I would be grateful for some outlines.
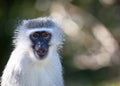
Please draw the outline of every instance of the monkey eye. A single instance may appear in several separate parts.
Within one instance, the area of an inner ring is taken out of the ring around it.
[[[31,37],[33,39],[37,39],[39,37],[39,33],[37,32],[36,32],[32,34]]]
[[[50,33],[46,32],[43,32],[41,33],[42,37],[46,38],[50,38]]]

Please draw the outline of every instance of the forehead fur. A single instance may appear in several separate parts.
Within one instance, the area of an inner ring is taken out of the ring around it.
[[[55,23],[51,20],[47,18],[40,18],[42,19],[37,19],[29,20],[25,25],[28,29],[39,28],[50,28],[55,26]]]

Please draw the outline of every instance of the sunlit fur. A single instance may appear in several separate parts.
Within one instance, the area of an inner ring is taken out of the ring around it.
[[[61,29],[52,19],[48,18],[44,17],[46,18],[40,18],[28,20],[23,20],[23,21],[17,28],[15,32],[14,41],[13,40],[15,47],[6,66],[1,79],[1,86],[63,86],[62,68],[60,60],[59,49],[63,48],[62,47],[63,41],[64,41],[63,32]],[[37,58],[34,54],[32,47],[32,43],[29,37],[31,33],[35,32],[36,31],[47,31],[51,33],[52,35],[52,39],[51,37],[49,51],[46,57],[47,58],[41,59]],[[47,23],[45,24],[46,21],[49,21],[47,25]],[[42,24],[39,24],[40,23]],[[52,24],[49,24],[50,23]]]

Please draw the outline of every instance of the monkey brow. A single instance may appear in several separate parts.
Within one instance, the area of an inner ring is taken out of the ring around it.
[[[54,22],[50,20],[42,20],[40,21],[33,20],[29,21],[26,25],[27,28],[50,28],[55,26]]]

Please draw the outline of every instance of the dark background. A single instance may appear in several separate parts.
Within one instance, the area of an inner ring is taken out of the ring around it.
[[[6,64],[13,49],[12,41],[13,33],[14,30],[21,20],[26,19],[30,19],[42,16],[45,16],[49,14],[48,11],[49,10],[38,10],[35,6],[35,4],[39,1],[42,3],[45,1],[36,0],[0,0],[0,77],[2,74],[2,72]],[[65,82],[66,86],[120,86],[119,79],[119,74],[115,72],[118,71],[119,67],[119,66],[106,67],[102,67],[95,70],[88,69],[86,68],[85,70],[74,68],[71,62],[72,59],[67,57],[71,56],[72,52],[71,54],[65,53],[67,52],[62,52],[62,56],[64,57],[62,63],[64,67],[64,74]],[[105,26],[106,26],[108,30],[109,30],[116,40],[117,40],[118,44],[120,43],[120,0],[67,0],[65,1],[79,8],[95,17],[97,20]],[[45,0],[46,4],[48,2],[50,3],[51,2],[57,1],[55,0]],[[84,48],[81,44],[81,50],[84,54]],[[67,43],[65,43],[65,48],[70,49],[72,48],[70,47],[66,47]],[[76,46],[78,45],[73,45]]]

